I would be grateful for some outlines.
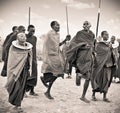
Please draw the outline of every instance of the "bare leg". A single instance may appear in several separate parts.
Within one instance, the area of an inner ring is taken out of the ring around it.
[[[14,109],[13,110],[17,111],[19,113],[23,112],[23,108],[22,110],[21,106],[16,106],[12,108]]]
[[[34,87],[32,87],[30,91],[30,95],[34,96],[38,96],[38,94],[34,92]]]
[[[40,78],[43,84],[46,88],[48,88],[48,84],[45,82],[44,77],[41,76]]]
[[[89,99],[88,101],[85,97],[89,84],[89,80],[85,80],[84,87],[83,88],[83,92],[81,98],[80,97],[81,100],[87,102],[85,103],[89,103]]]
[[[51,89],[52,86],[54,82],[57,78],[56,76],[49,84],[47,91],[45,92],[45,96],[49,99],[54,99],[51,95],[50,93]]]
[[[97,92],[93,91],[92,98],[93,101],[97,101],[95,94]]]
[[[107,93],[105,91],[103,94],[103,101],[107,102],[111,102],[107,99],[109,98],[106,98]]]
[[[70,74],[69,73],[67,77],[65,78],[70,79],[72,78]]]
[[[85,80],[83,91],[82,97],[85,98],[86,93],[89,85],[89,80]]]
[[[76,73],[76,85],[79,86],[81,85],[81,77],[80,73]]]

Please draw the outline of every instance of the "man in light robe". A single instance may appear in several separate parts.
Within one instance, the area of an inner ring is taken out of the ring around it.
[[[49,99],[54,99],[51,95],[50,93],[51,89],[52,86],[55,81],[58,77],[64,77],[64,65],[65,65],[62,54],[60,50],[60,49],[59,45],[60,46],[66,42],[68,39],[69,41],[69,37],[65,37],[67,38],[62,42],[60,44],[60,36],[58,32],[59,32],[60,28],[60,26],[58,22],[57,21],[53,21],[52,20],[51,25],[52,30],[49,31],[46,36],[44,40],[43,51],[43,62],[42,66],[41,71],[43,74],[43,76],[41,76],[41,80],[43,84],[47,87],[47,91],[45,92],[45,96]]]

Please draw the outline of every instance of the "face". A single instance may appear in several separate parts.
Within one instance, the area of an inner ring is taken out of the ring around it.
[[[87,31],[89,30],[91,26],[89,22],[87,21],[85,21],[83,25],[84,30]]]
[[[16,27],[14,30],[14,32],[18,32],[18,28]]]
[[[19,43],[24,44],[26,41],[26,37],[25,33],[18,33],[17,38],[19,42]]]
[[[33,27],[31,27],[28,31],[30,35],[34,35],[35,31],[35,28]]]
[[[109,35],[108,32],[104,32],[103,37],[102,35],[103,39],[103,40],[107,41],[109,39]]]
[[[25,33],[26,29],[23,27],[18,31],[21,33]]]
[[[60,30],[60,26],[58,22],[55,22],[55,25],[52,27],[54,31],[55,30],[57,32],[61,31]]]
[[[115,39],[115,36],[112,36],[111,38],[111,42],[114,43]]]

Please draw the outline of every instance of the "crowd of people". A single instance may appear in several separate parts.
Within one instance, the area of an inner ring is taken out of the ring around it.
[[[116,41],[116,37],[114,36],[111,37],[111,40],[109,40],[109,33],[106,31],[102,31],[100,37],[96,38],[93,32],[90,30],[91,26],[90,22],[86,21],[83,24],[83,30],[78,31],[75,36],[71,39],[71,35],[67,35],[65,39],[60,43],[60,36],[59,32],[60,28],[60,24],[56,21],[52,21],[50,24],[51,30],[46,34],[44,38],[42,55],[43,55],[42,59],[42,63],[41,70],[42,76],[40,76],[41,81],[46,88],[45,96],[49,99],[55,99],[51,95],[51,88],[56,79],[60,77],[64,78],[64,73],[68,74],[67,78],[71,78],[72,70],[73,66],[76,70],[76,85],[80,86],[81,82],[81,78],[84,78],[85,80],[83,87],[83,91],[80,100],[88,103],[90,102],[86,97],[87,90],[91,81],[92,91],[93,92],[91,95],[93,101],[97,101],[95,94],[98,92],[103,93],[103,101],[110,102],[110,101],[107,97],[108,90],[111,84],[111,82],[117,78],[119,78],[118,84],[120,81],[120,76],[119,72],[120,64],[120,44]],[[6,89],[7,89],[9,96],[8,100],[13,106],[14,104],[14,109],[18,110],[22,112],[21,103],[23,99],[26,95],[26,92],[33,96],[38,96],[34,89],[37,84],[38,72],[37,66],[36,49],[37,37],[33,34],[35,34],[35,25],[29,25],[27,31],[29,32],[25,35],[25,30],[26,30],[24,26],[15,26],[12,28],[13,32],[8,35],[5,40],[3,44],[2,57],[4,64],[1,72],[1,76],[7,77]],[[63,46],[62,51],[60,46]]]

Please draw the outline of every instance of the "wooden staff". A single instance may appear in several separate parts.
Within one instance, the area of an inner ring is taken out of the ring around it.
[[[67,2],[66,5],[66,16],[67,28],[67,33],[69,36],[69,31],[68,18],[68,11]]]
[[[98,13],[97,21],[96,32],[96,37],[97,39],[99,25],[100,15],[101,2],[101,0],[99,0],[99,4]]]
[[[29,7],[29,11],[28,20],[28,25],[30,25],[30,21],[31,11],[31,7]]]

